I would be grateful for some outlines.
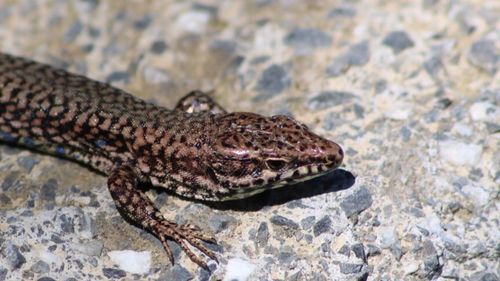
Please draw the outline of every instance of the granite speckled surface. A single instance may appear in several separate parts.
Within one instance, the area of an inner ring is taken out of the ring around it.
[[[500,31],[500,3],[494,0],[350,1],[126,1],[6,1],[0,1],[0,50],[45,62],[119,87],[147,100],[170,108],[186,92],[195,89],[210,91],[230,111],[252,111],[263,114],[290,114],[324,136],[341,144],[347,153],[343,167],[332,175],[285,190],[267,193],[247,201],[212,206],[183,200],[155,189],[148,193],[167,217],[178,222],[190,221],[217,235],[219,246],[211,246],[221,261],[212,275],[198,268],[172,243],[176,264],[171,266],[159,242],[151,235],[127,223],[117,212],[106,188],[106,178],[75,163],[0,144],[0,280],[220,280],[387,280],[500,280],[500,230],[500,81],[499,77]]]

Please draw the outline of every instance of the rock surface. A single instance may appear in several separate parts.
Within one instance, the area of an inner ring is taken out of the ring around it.
[[[106,188],[106,178],[72,162],[0,144],[0,280],[437,280],[500,280],[498,254],[500,247],[500,108],[498,10],[497,0],[430,1],[292,1],[41,1],[0,1],[0,50],[45,62],[113,85],[159,105],[172,107],[181,96],[194,89],[215,90],[213,96],[230,111],[251,111],[268,115],[282,113],[293,116],[321,135],[340,143],[346,154],[343,166],[331,175],[291,187],[274,190],[235,204],[213,207],[189,201],[154,190],[148,192],[169,220],[190,222],[216,235],[219,245],[209,245],[219,258],[219,264],[209,261],[212,275],[193,264],[175,243],[170,243],[176,264],[172,266],[157,238],[130,224],[119,215]]]

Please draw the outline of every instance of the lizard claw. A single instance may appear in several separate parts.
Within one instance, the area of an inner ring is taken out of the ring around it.
[[[208,265],[198,256],[193,252],[189,246],[190,245],[202,252],[202,253],[218,263],[218,260],[215,254],[210,251],[207,247],[203,245],[201,241],[205,241],[213,243],[216,242],[214,238],[201,232],[199,228],[189,224],[179,226],[173,223],[165,221],[156,225],[153,231],[155,235],[159,238],[172,264],[173,264],[173,255],[171,250],[167,243],[167,239],[171,239],[176,242],[192,261],[204,269],[210,271]]]

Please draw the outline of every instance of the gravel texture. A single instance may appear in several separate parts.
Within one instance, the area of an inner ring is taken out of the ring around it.
[[[211,274],[194,265],[175,243],[171,243],[176,265],[172,266],[157,239],[124,220],[117,211],[106,188],[106,178],[75,163],[0,144],[0,280],[431,280],[500,280],[500,149],[499,5],[497,0],[347,1],[159,1],[18,1],[0,1],[0,50],[45,62],[119,87],[149,101],[171,108],[182,95],[197,88],[209,92],[230,111],[249,111],[265,114],[288,114],[306,124],[316,132],[339,143],[347,153],[341,170],[316,180],[276,190],[242,201],[208,205],[189,201],[154,190],[148,192],[168,218],[180,223],[190,222],[215,235],[220,245],[207,245],[219,256],[219,265],[210,260]],[[132,259],[141,259],[151,257],[150,263],[125,266]]]

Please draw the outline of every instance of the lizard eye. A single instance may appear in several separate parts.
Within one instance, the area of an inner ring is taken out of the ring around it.
[[[274,171],[278,171],[282,169],[287,163],[287,162],[281,159],[271,159],[266,161],[266,164],[268,168]]]

